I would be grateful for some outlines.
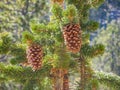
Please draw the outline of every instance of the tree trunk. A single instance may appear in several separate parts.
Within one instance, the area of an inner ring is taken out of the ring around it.
[[[53,90],[69,90],[69,81],[68,74],[68,70],[64,69],[59,69],[61,68],[57,69],[59,68],[53,68],[51,71],[53,79]]]
[[[79,59],[80,69],[80,76],[81,74],[80,78],[80,82],[79,87],[80,85],[80,90],[86,90],[86,88],[91,88],[86,84],[88,84],[92,77],[93,71],[86,60],[81,54]],[[96,85],[93,85],[92,90],[97,90],[96,87],[97,89]]]
[[[54,68],[52,69],[53,83],[53,90],[63,90],[63,70],[61,69]]]
[[[79,77],[81,77],[80,82],[80,90],[85,90],[85,61],[81,55],[80,57],[80,61],[79,59],[80,65],[80,72],[81,76]]]
[[[58,77],[54,78],[54,88],[53,86],[54,89],[52,90],[63,90],[63,87],[62,89],[63,85],[62,86],[63,82],[63,78],[62,77],[60,78],[56,78]]]
[[[69,90],[69,79],[68,74],[68,70],[64,70],[64,74],[63,81],[63,90]]]

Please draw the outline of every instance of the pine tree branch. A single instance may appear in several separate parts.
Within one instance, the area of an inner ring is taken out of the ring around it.
[[[41,33],[45,33],[46,34],[47,33],[54,32],[61,29],[60,28],[59,26],[58,28],[58,24],[50,24],[46,25],[42,23],[38,24],[35,24],[31,23],[32,32],[37,33],[35,34]]]
[[[36,83],[36,81],[34,80],[27,80],[25,84],[24,85],[23,90],[33,90],[33,88]]]
[[[96,71],[95,73],[95,77],[99,82],[101,84],[106,85],[110,87],[116,89],[114,90],[119,90],[120,88],[120,77],[116,75],[111,73],[99,72]]]
[[[0,66],[0,73],[4,75],[6,77],[10,78],[14,80],[18,80],[16,81],[20,80],[31,79],[41,78],[44,77],[49,76],[49,72],[51,68],[51,66],[49,65],[44,65],[40,70],[33,72],[31,68],[24,68],[20,66],[8,65],[7,66],[1,63]]]
[[[7,78],[2,75],[0,75],[0,83],[3,82],[8,81],[8,78]]]
[[[92,58],[98,55],[100,55],[104,53],[104,49],[105,49],[103,45],[101,44],[97,44],[93,46],[88,45],[90,44],[86,44],[82,46],[80,53],[82,53],[85,57],[89,57]]]

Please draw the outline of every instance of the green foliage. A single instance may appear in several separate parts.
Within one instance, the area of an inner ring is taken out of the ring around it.
[[[119,27],[120,29],[119,24],[112,22],[114,23],[109,24],[107,28],[105,29],[107,30],[101,30],[100,28],[99,32],[98,30],[99,34],[98,36],[94,38],[93,43],[97,44],[101,43],[106,47],[105,50],[104,54],[102,56],[98,57],[97,56],[94,60],[94,63],[100,63],[100,65],[98,66],[94,65],[95,68],[96,66],[98,70],[98,68],[105,70],[103,71],[107,71],[111,72],[111,71],[119,75],[119,71],[120,63],[119,64],[120,55],[119,51],[120,47],[119,42],[120,42],[119,37],[120,39],[120,34],[119,34],[120,32]],[[101,68],[100,66],[101,66],[103,65],[105,66]]]
[[[46,76],[49,77],[49,73],[51,68],[51,65],[47,64],[45,65],[38,71],[33,72],[31,69],[32,68],[24,68],[20,66],[13,65],[9,65],[5,66],[5,65],[1,63],[0,66],[0,73],[1,73],[7,78],[9,78],[16,81],[25,80],[31,79],[42,78]],[[47,72],[44,72],[45,71]]]
[[[31,26],[32,32],[35,33],[39,33],[46,32],[47,28],[45,27],[47,26],[42,23],[43,24],[36,24],[32,23]]]
[[[120,88],[120,77],[116,75],[111,73],[99,72],[95,72],[95,75],[94,76],[99,82],[100,83],[104,85],[106,85],[114,89],[115,90],[119,90]]]
[[[16,45],[12,45],[10,50],[9,55],[13,57],[9,58],[11,64],[18,64],[25,61],[26,59],[26,49],[25,51],[26,45],[22,44],[14,44]]]
[[[65,11],[64,9],[63,15],[66,17],[70,17],[68,16],[72,17],[76,17],[77,15],[77,10],[75,6],[73,5],[68,5],[66,9]]]
[[[74,1],[73,0],[66,0],[69,4],[74,4],[78,9],[82,9],[84,5],[89,5],[84,8],[88,8],[89,9],[90,7],[97,7],[102,4],[105,0],[98,0],[96,1],[96,0],[80,0],[80,1],[79,0],[74,0]],[[88,7],[89,7],[89,8]]]
[[[91,43],[90,42],[89,37],[90,39],[90,34],[88,33],[82,33],[82,45],[87,44]]]
[[[10,59],[10,63],[14,65],[17,64],[21,63],[27,60],[26,59],[25,53],[23,56],[21,55],[18,56],[18,55]]]
[[[38,90],[51,90],[52,88],[51,83],[52,85],[50,78],[47,77],[43,79],[39,79],[38,82],[37,87],[38,85]],[[37,89],[37,88],[36,87],[36,89]]]
[[[97,30],[98,26],[99,28],[99,23],[94,21],[89,21],[91,22],[88,22],[86,26],[88,31],[93,31]]]
[[[92,83],[92,88],[98,89],[99,85],[99,83],[97,79],[96,78],[92,78],[90,81],[91,85]]]
[[[96,31],[99,26],[99,23],[94,21],[87,21],[89,22],[82,23],[81,26],[83,31],[92,32]]]
[[[86,44],[82,46],[80,53],[86,57],[88,57],[92,58],[96,56],[104,53],[104,49],[105,49],[103,45],[99,44],[97,45],[91,46],[87,44]]]
[[[100,5],[102,4],[104,0],[96,0],[98,1],[94,0],[79,0],[81,1],[77,0],[72,1],[74,0],[67,0],[68,5],[69,4],[74,4],[76,6],[78,13],[78,15],[79,19],[78,17],[81,26],[82,28],[82,30],[87,31],[85,30],[94,31],[98,28],[99,24],[95,22],[92,21],[91,23],[89,20],[89,9]]]
[[[23,90],[34,90],[34,89],[36,82],[35,80],[27,80],[23,88]]]
[[[60,28],[58,24],[56,24],[50,23],[46,25],[42,23],[37,24],[35,23],[31,23],[31,28],[33,33],[38,34],[47,34],[45,33],[49,34],[49,33],[57,31],[57,33],[59,29],[60,31]]]
[[[62,10],[61,6],[57,5],[59,4],[54,4],[51,10],[54,16],[52,16],[57,18],[55,19],[58,19],[63,25],[71,22],[78,23],[79,21],[77,13],[77,10],[75,6],[73,5],[68,5],[66,9],[64,10]]]
[[[59,4],[53,4],[53,6],[51,10],[51,11],[56,18],[59,19],[62,17],[62,9]]]
[[[56,58],[55,61],[55,67],[62,68],[69,68],[68,65],[69,67],[70,58],[69,53],[66,52],[65,48],[61,47],[57,47],[59,48],[56,48],[55,53]]]
[[[30,31],[31,27],[30,29],[30,23],[31,21],[42,22],[47,23],[48,19],[49,18],[44,18],[49,15],[48,14],[48,12],[49,14],[48,9],[49,11],[48,6],[46,2],[49,0],[21,0],[23,1],[19,0],[15,1],[13,0],[9,1],[3,0],[1,0],[0,4],[0,8],[1,12],[0,13],[0,20],[1,18],[0,24],[1,22],[0,27],[0,32],[2,32],[6,31],[11,32],[17,41],[19,41],[21,38],[21,33],[26,30]]]
[[[0,75],[0,83],[3,82],[8,81],[8,78],[6,78],[2,75]]]
[[[106,0],[96,0],[98,1],[92,0],[92,6],[94,7],[98,7]]]
[[[90,82],[87,82],[85,89],[86,90],[90,90],[94,89],[99,90],[99,83],[97,79],[95,78],[93,78],[88,81]],[[77,87],[79,88],[81,87]],[[78,90],[79,90],[80,89],[78,89]]]
[[[97,87],[98,83],[97,82],[98,80],[102,80],[106,82],[104,83],[108,83],[108,79],[113,80],[117,83],[117,87],[118,89],[119,82],[118,82],[111,76],[107,79],[104,79],[104,75],[102,76],[98,72],[95,77],[89,77],[92,76],[94,71],[91,68],[91,62],[90,58],[103,54],[103,53],[105,49],[103,45],[102,44],[90,45],[89,41],[90,37],[90,31],[94,31],[98,28],[99,24],[97,22],[91,21],[89,19],[89,9],[94,6],[95,6],[99,4],[104,0],[97,0],[97,2],[94,2],[94,0],[67,0],[66,9],[62,8],[59,4],[53,4],[51,9],[52,15],[50,19],[52,21],[44,23],[40,23],[39,18],[40,18],[39,13],[41,8],[40,8],[39,4],[41,0],[30,0],[32,1],[26,0],[18,0],[15,2],[11,1],[10,7],[8,8],[9,7],[5,5],[1,6],[8,10],[10,9],[14,10],[13,9],[12,5],[16,5],[16,9],[20,9],[21,11],[19,16],[18,12],[13,12],[18,14],[17,18],[16,19],[14,15],[15,20],[17,20],[17,24],[19,24],[17,29],[18,31],[17,33],[19,37],[19,41],[12,42],[14,41],[14,39],[9,37],[9,35],[5,35],[1,36],[0,41],[0,54],[7,54],[10,56],[9,60],[13,65],[6,65],[1,63],[0,66],[0,74],[7,78],[3,78],[4,80],[7,79],[19,82],[24,84],[25,85],[23,90],[47,90],[51,89],[50,84],[52,87],[51,83],[50,72],[52,67],[59,68],[63,68],[69,71],[70,70],[74,72],[74,71],[78,71],[78,66],[82,75],[83,73],[85,76],[80,79],[84,79],[83,78],[87,81],[86,85],[91,89],[94,87],[98,88]],[[66,50],[64,43],[64,41],[62,29],[63,25],[67,24],[69,23],[79,23],[81,27],[82,31],[82,46],[80,51],[76,54],[72,54]],[[26,53],[27,41],[33,41],[33,42],[41,44],[43,48],[44,52],[43,64],[41,69],[37,71],[33,72],[28,66],[24,67],[25,66],[17,66],[19,65],[25,61],[26,61]],[[44,7],[45,3],[44,0],[42,0],[42,4]],[[76,59],[76,56],[79,61],[73,60]],[[89,78],[85,75],[88,73]],[[98,79],[97,75],[99,76],[100,75],[100,79]],[[24,43],[20,43],[21,39]],[[81,72],[83,69],[84,73]],[[6,22],[6,20],[4,17],[3,20],[5,19]],[[22,38],[21,38],[21,34],[22,34]],[[81,81],[80,85],[82,82],[82,80]],[[10,18],[9,21],[11,20],[12,21]],[[20,4],[17,3],[19,2]],[[2,80],[2,76],[1,79]]]
[[[9,51],[11,47],[13,42],[12,39],[11,35],[8,33],[0,33],[0,40],[1,38],[0,45],[0,54],[7,54]]]
[[[28,42],[26,41],[33,41],[34,40],[34,36],[32,35],[33,34],[27,31],[24,31],[22,34],[22,41],[26,43]]]
[[[11,55],[15,56],[20,55],[25,55],[25,49],[22,47],[17,46],[11,49]]]
[[[71,22],[78,23],[79,22],[77,9],[76,8],[74,5],[68,5],[67,7],[63,12],[63,20],[64,24],[70,23]]]

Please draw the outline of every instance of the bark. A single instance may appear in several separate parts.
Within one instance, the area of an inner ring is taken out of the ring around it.
[[[52,72],[53,80],[53,90],[63,90],[63,71],[64,70],[60,69],[53,68],[51,72]]]
[[[91,79],[92,77],[93,72],[92,68],[88,65],[88,61],[87,63],[86,60],[81,54],[79,59],[80,69],[80,76],[81,74],[80,79],[80,83],[79,87],[80,85],[80,90],[86,90],[86,88],[91,88],[88,86],[87,85]],[[94,85],[93,84],[92,90],[96,90],[96,86]]]
[[[85,61],[83,57],[81,55],[80,57],[80,61],[79,59],[80,65],[80,72],[81,76],[79,77],[81,77],[80,82],[80,90],[85,90]]]
[[[64,70],[64,74],[63,81],[63,90],[69,90],[69,79],[68,74],[68,70]]]
[[[60,69],[54,68],[51,70],[53,81],[53,90],[69,90],[69,81],[68,74],[68,70],[64,69]]]

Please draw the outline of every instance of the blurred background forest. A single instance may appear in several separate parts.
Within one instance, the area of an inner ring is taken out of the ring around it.
[[[120,76],[120,0],[105,0],[105,2],[99,7],[95,9],[95,8],[90,10],[90,14],[89,18],[92,20],[98,21],[100,24],[99,29],[93,33],[92,32],[90,37],[91,45],[97,43],[101,43],[106,46],[105,51],[105,53],[101,56],[99,56],[93,59],[93,67],[95,70],[108,72],[112,72]],[[25,30],[30,30],[30,22],[42,22],[47,23],[49,20],[49,16],[50,14],[49,9],[50,7],[49,2],[50,4],[49,0],[0,0],[0,32],[5,31],[14,33],[15,41],[20,41],[21,37],[21,32]],[[2,82],[1,82],[0,86],[0,90],[21,90],[21,86],[22,87],[20,84],[16,84],[12,82],[9,81],[8,83]],[[7,58],[10,56],[2,55],[0,57],[0,62],[9,63],[9,59]]]

